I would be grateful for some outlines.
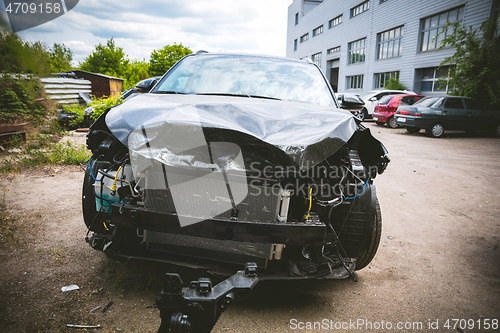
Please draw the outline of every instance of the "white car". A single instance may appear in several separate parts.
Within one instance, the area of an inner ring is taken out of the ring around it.
[[[363,94],[359,97],[364,101],[365,105],[363,110],[357,112],[356,117],[362,120],[367,119],[371,119],[375,107],[378,102],[382,97],[387,95],[402,94],[412,94],[416,95],[416,93],[411,91],[395,90],[374,90]]]

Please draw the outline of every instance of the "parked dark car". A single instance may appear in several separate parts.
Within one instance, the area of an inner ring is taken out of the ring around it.
[[[92,234],[88,241],[91,247],[115,259],[132,258],[154,260],[182,266],[200,268],[223,273],[234,272],[248,262],[258,263],[260,279],[317,278],[345,278],[368,265],[377,251],[381,233],[381,217],[373,179],[384,171],[389,161],[385,147],[348,112],[339,108],[330,86],[316,65],[302,61],[261,56],[199,53],[186,56],[170,69],[153,90],[107,110],[89,129],[87,145],[93,154],[85,174],[82,197],[84,221]],[[353,107],[357,100],[345,100],[346,107]]]
[[[496,111],[489,111],[474,99],[465,97],[440,96],[436,97],[428,97],[424,98],[412,106],[400,106],[396,112],[397,124],[405,127],[410,133],[417,133],[423,128],[429,136],[436,138],[443,136],[445,130],[484,131],[488,131],[496,136],[500,136],[500,112]]]
[[[373,115],[373,119],[376,123],[376,124],[381,126],[385,124],[391,128],[397,128],[396,119],[394,116],[399,106],[404,105],[412,105],[425,96],[419,95],[399,95],[389,95],[382,97],[375,107]]]

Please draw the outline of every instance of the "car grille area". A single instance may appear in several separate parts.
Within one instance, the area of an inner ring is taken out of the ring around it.
[[[244,242],[240,242],[228,240],[217,240],[191,236],[149,231],[146,230],[144,234],[144,240],[147,244],[147,248],[151,250],[181,255],[191,257],[214,260],[228,263],[243,264],[250,261],[256,262],[259,267],[266,267],[269,259],[272,255],[273,245],[269,244]]]
[[[243,177],[227,183],[220,179],[207,177],[203,178],[196,178],[191,175],[181,174],[168,174],[168,181],[165,181],[163,175],[148,175],[147,183],[162,184],[169,183],[162,187],[146,186],[144,204],[145,209],[152,212],[182,215],[202,219],[229,219],[245,221],[257,221],[270,222],[277,221],[280,197],[279,191],[270,187],[268,182],[247,183],[247,179]],[[182,184],[182,191],[176,190],[171,185]]]

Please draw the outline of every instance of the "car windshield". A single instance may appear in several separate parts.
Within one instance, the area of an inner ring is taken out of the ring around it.
[[[378,104],[385,105],[389,104],[389,103],[393,97],[394,96],[388,95],[383,97],[382,97],[379,102]]]
[[[413,104],[413,106],[424,107],[439,107],[442,103],[443,98],[441,97],[426,97]]]
[[[372,92],[368,92],[361,95],[360,96],[361,99],[364,100],[368,99],[373,96],[376,95],[376,92],[370,91]]]
[[[170,93],[193,94],[222,95],[265,98],[309,103],[327,106],[335,106],[335,103],[325,80],[316,66],[306,63],[283,59],[278,59],[250,56],[208,55],[187,57],[178,64],[163,80],[152,93]]]

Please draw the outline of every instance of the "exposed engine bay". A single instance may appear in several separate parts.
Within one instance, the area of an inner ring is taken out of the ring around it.
[[[246,262],[255,262],[260,270],[260,279],[328,278],[344,278],[369,264],[377,251],[381,229],[381,219],[373,178],[384,171],[389,161],[384,147],[346,111],[331,112],[319,107],[312,110],[297,104],[271,101],[220,103],[213,97],[204,96],[186,103],[185,96],[170,96],[169,105],[156,96],[146,94],[107,111],[90,128],[87,145],[93,154],[87,166],[83,190],[83,207],[85,223],[92,234],[88,239],[90,245],[115,259],[134,258],[154,260],[231,275]]]

